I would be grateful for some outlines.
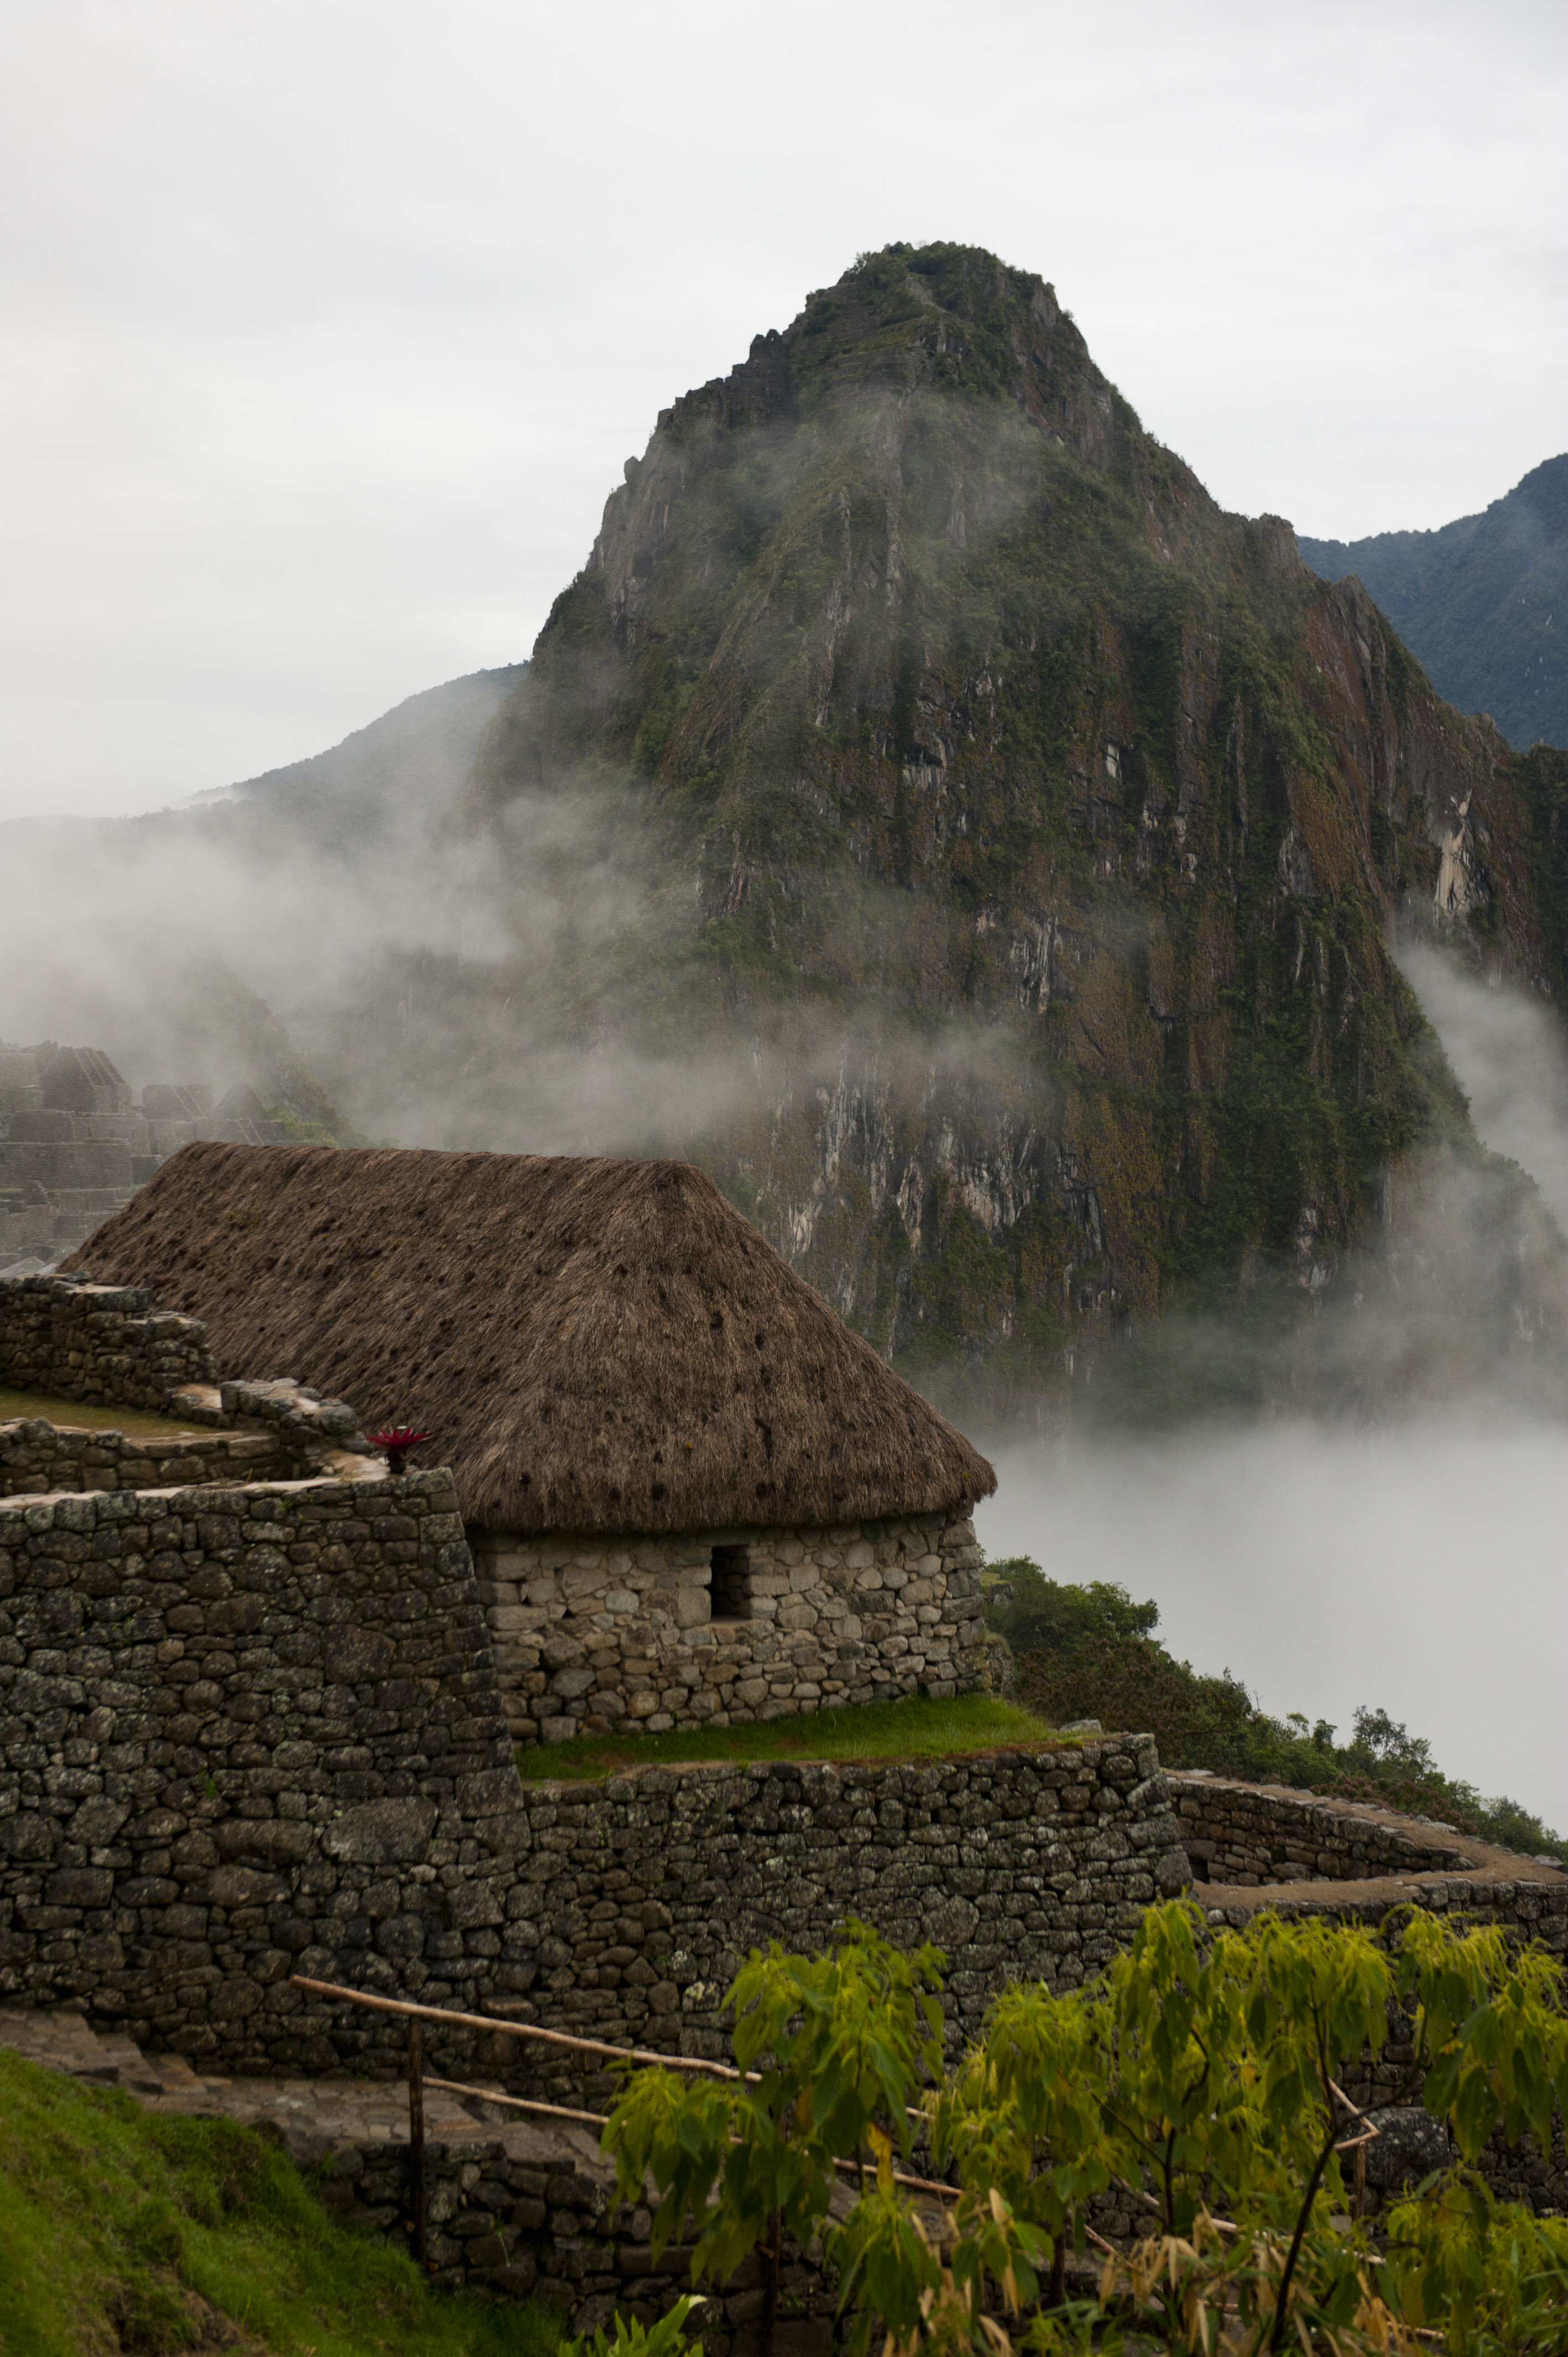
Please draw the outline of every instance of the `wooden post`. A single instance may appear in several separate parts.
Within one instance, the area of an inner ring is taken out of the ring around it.
[[[777,2209],[770,2219],[764,2312],[761,2326],[761,2357],[774,2357],[775,2333],[779,2298],[781,2265],[782,2212]]]
[[[422,2050],[422,2026],[418,2018],[409,2018],[407,2055],[411,2190],[415,2261],[422,2268],[427,2262]]]

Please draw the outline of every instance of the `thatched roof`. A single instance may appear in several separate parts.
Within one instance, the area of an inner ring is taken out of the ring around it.
[[[469,1523],[525,1532],[650,1532],[854,1521],[967,1505],[995,1488],[992,1467],[779,1257],[700,1169],[676,1161],[200,1143],[183,1147],[66,1263],[102,1281],[149,1286],[164,1307],[204,1317],[219,1366],[236,1378],[291,1377],[351,1402],[368,1424],[413,1423],[435,1434],[422,1461],[451,1464]]]

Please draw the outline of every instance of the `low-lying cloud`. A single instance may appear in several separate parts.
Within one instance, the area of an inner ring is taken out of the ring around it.
[[[991,1555],[1029,1554],[1059,1581],[1114,1580],[1161,1606],[1160,1635],[1172,1651],[1206,1673],[1229,1668],[1274,1717],[1294,1710],[1336,1721],[1345,1740],[1357,1706],[1382,1706],[1429,1739],[1442,1769],[1493,1795],[1505,1792],[1559,1827],[1568,1826],[1568,1760],[1562,1742],[1563,1663],[1568,1657],[1568,1587],[1562,1572],[1563,1500],[1568,1493],[1568,1430],[1558,1425],[1503,1421],[1479,1408],[1359,1431],[1294,1420],[1246,1430],[1201,1427],[1130,1446],[1083,1438],[995,1452],[999,1491],[976,1517],[980,1537]]]
[[[1086,1432],[1024,1447],[1005,1436],[993,1451],[1000,1486],[976,1520],[992,1555],[1030,1554],[1058,1580],[1112,1579],[1161,1606],[1161,1634],[1173,1652],[1209,1673],[1229,1667],[1272,1713],[1330,1718],[1346,1735],[1358,1705],[1380,1706],[1429,1740],[1443,1770],[1492,1795],[1506,1792],[1554,1824],[1568,1827],[1568,1762],[1561,1738],[1563,1663],[1568,1656],[1568,1585],[1562,1573],[1563,1501],[1568,1494],[1568,1423],[1544,1377],[1515,1360],[1512,1383],[1498,1382],[1500,1363],[1468,1367],[1458,1396],[1434,1404],[1427,1378],[1441,1377],[1446,1272],[1428,1223],[1425,1267],[1378,1304],[1377,1355],[1389,1372],[1407,1372],[1375,1402],[1341,1398],[1348,1415],[1207,1424],[1134,1440]],[[1481,982],[1437,950],[1419,946],[1400,956],[1468,1094],[1483,1140],[1527,1168],[1560,1221],[1568,1217],[1568,1060],[1556,1014],[1517,992]],[[1448,1347],[1463,1354],[1464,1321],[1454,1319]],[[1508,1249],[1498,1235],[1498,1282]]]

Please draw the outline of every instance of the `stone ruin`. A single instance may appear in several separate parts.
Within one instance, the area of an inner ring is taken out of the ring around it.
[[[209,1083],[148,1084],[139,1103],[112,1060],[102,1050],[47,1041],[27,1047],[0,1046],[0,1275],[16,1275],[48,1266],[125,1203],[168,1157],[198,1138],[263,1145],[285,1141],[287,1125],[271,1118],[252,1087],[236,1084],[215,1105]]]

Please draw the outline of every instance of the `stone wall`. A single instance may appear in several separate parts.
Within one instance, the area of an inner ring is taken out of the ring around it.
[[[520,2129],[515,2112],[499,2121],[499,2105],[473,2105],[494,2121],[467,2139],[426,2144],[427,2259],[436,2284],[506,2297],[540,2298],[560,2309],[573,2335],[591,2333],[618,2313],[650,2323],[686,2292],[699,2289],[705,2303],[693,2320],[707,2357],[760,2357],[767,2266],[761,2253],[751,2254],[725,2283],[692,2284],[692,2244],[672,2243],[653,2261],[650,2209],[617,2200],[613,2169],[596,2150],[594,2129],[536,2121]],[[317,2197],[338,2216],[410,2251],[410,2167],[406,2145],[290,2137],[296,2158],[315,2169]],[[825,2357],[849,2342],[858,2317],[838,2314],[839,2277],[814,2255],[786,2240],[783,2249],[773,2357]],[[1144,2232],[1144,2214],[1115,2190],[1091,2198],[1086,2214],[1095,2232],[1125,2248]],[[934,2243],[952,2213],[939,2201],[916,2195],[912,2203]],[[1085,2262],[1069,2261],[1069,2288],[1087,2290],[1101,2264],[1091,2249]],[[833,2198],[832,2215],[842,2221],[855,2196],[847,2177]],[[986,2308],[1004,2324],[995,2287],[987,2286]]]
[[[553,1742],[583,1732],[659,1731],[675,1726],[725,1725],[923,1692],[944,1697],[989,1682],[993,1646],[980,1620],[979,1552],[969,1518],[956,1513],[822,1529],[770,1528],[606,1541],[474,1532],[472,1540],[514,1740]]]
[[[437,1471],[364,1481],[74,1495],[0,1502],[0,1990],[115,2019],[135,2038],[238,2069],[394,2067],[403,2030],[385,2018],[322,2004],[288,1986],[292,1972],[477,2012],[507,2010],[667,2050],[718,2050],[723,1985],[751,1944],[822,1945],[852,1912],[902,1940],[936,1939],[950,1949],[952,2034],[976,2025],[991,1994],[1016,1973],[1073,1982],[1111,1953],[1149,1899],[1184,1885],[1187,1870],[1151,1743],[1137,1737],[927,1763],[654,1770],[597,1784],[520,1786],[511,1760],[497,1670],[448,1477]],[[553,2050],[480,2037],[478,2062],[551,2087],[588,2083]],[[456,2076],[476,2066],[469,2038],[442,2033],[431,2044]]]
[[[142,1490],[195,1484],[228,1487],[312,1478],[347,1441],[291,1419],[252,1429],[124,1433],[119,1430],[56,1426],[39,1417],[0,1423],[0,1497],[88,1491]]]
[[[1377,1808],[1331,1800],[1288,1788],[1255,1786],[1187,1771],[1172,1771],[1172,1801],[1197,1882],[1243,1887],[1278,1887],[1313,1879],[1354,1880],[1437,1869],[1464,1870],[1477,1862],[1477,1846],[1451,1829]]]
[[[289,1379],[218,1383],[200,1319],[157,1313],[145,1289],[97,1286],[80,1277],[34,1275],[0,1281],[0,1384],[100,1405],[139,1407],[203,1430],[159,1436],[60,1426],[40,1417],[0,1423],[0,1494],[269,1481],[360,1470],[350,1458],[373,1457],[352,1407]]]
[[[766,2263],[755,2254],[721,2287],[690,2284],[691,2244],[670,2244],[655,2264],[650,2247],[651,2211],[616,2201],[612,2171],[590,2147],[593,2130],[570,2139],[510,2129],[503,2137],[477,2126],[472,2141],[429,2144],[425,2159],[428,2265],[438,2286],[550,2301],[573,2334],[590,2333],[618,2313],[650,2322],[686,2291],[700,2287],[705,2301],[694,2322],[708,2357],[748,2357],[759,2349]],[[407,2147],[342,2143],[318,2158],[317,2197],[338,2216],[412,2249]],[[774,2357],[827,2357],[843,2333],[834,2328],[838,2282],[792,2245],[785,2245]]]
[[[219,1377],[201,1320],[154,1309],[152,1294],[144,1288],[101,1286],[78,1278],[33,1275],[0,1281],[0,1384],[41,1391],[64,1398],[164,1410],[177,1393],[190,1385],[215,1386]]]

